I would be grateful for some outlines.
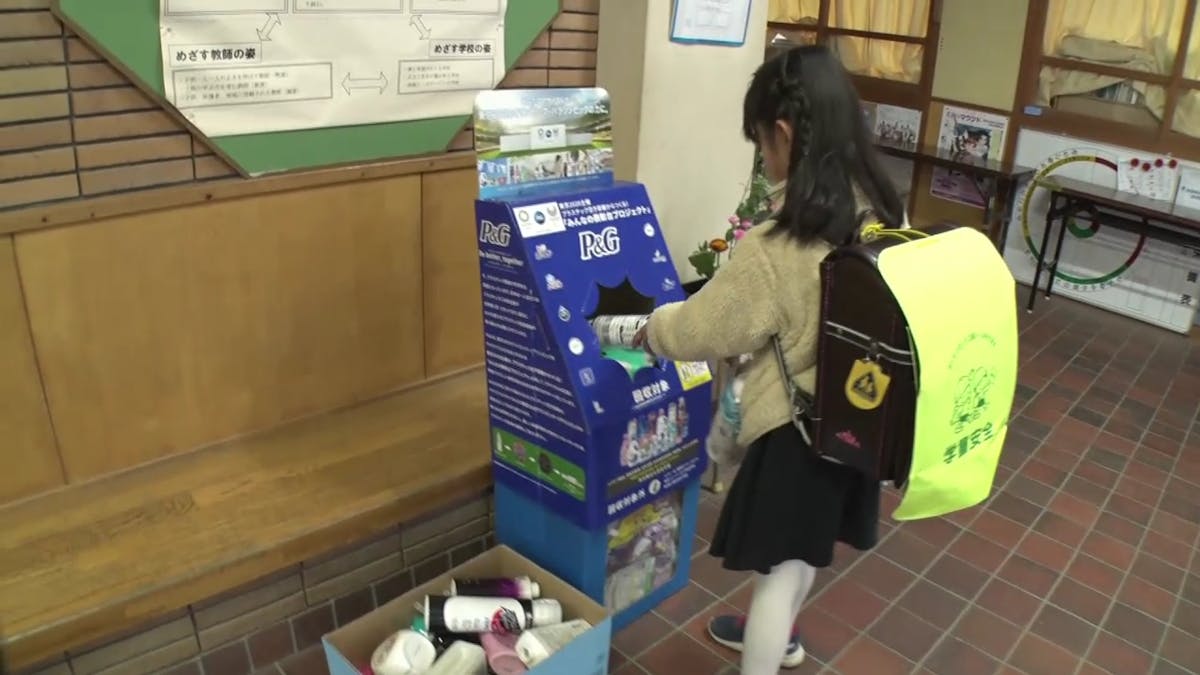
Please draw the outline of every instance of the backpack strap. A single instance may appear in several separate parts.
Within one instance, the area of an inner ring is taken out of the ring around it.
[[[902,224],[896,228],[888,228],[877,218],[873,209],[868,208],[858,212],[859,226],[852,239],[845,244],[864,243],[869,243],[884,237],[902,239],[908,241],[929,236],[925,232],[914,229],[910,226],[907,213],[903,214]]]
[[[818,420],[813,415],[815,408],[815,401],[812,396],[798,387],[790,376],[780,338],[777,334],[771,338],[784,389],[791,408],[792,423],[802,436],[811,449],[813,443],[809,427],[811,423]]]
[[[907,228],[887,228],[881,223],[872,223],[863,227],[859,234],[859,240],[863,243],[870,243],[885,238],[890,238],[908,242],[928,237],[928,233],[917,229]]]

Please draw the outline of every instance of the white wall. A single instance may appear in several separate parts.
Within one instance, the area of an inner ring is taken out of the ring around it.
[[[614,118],[615,169],[618,179],[642,181],[648,188],[674,261],[684,282],[697,278],[686,258],[700,242],[723,234],[742,194],[753,159],[753,147],[741,137],[742,99],[752,73],[764,61],[767,0],[753,0],[746,43],[740,47],[677,44],[668,39],[674,0],[607,0],[601,2],[597,73],[598,85],[610,91]]]

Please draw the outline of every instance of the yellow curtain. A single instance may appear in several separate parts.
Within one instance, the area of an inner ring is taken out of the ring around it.
[[[1144,49],[1152,55],[1157,67],[1156,71],[1161,74],[1170,72],[1181,33],[1186,0],[1049,0],[1044,36],[1044,55],[1056,55],[1060,54],[1063,38],[1075,36],[1105,41],[1113,41],[1125,46]]]
[[[768,21],[774,22],[798,24],[805,23],[815,24],[818,20],[820,4],[820,0],[769,0]]]
[[[831,0],[829,23],[830,27],[899,35],[920,37],[925,35],[928,23],[930,4],[928,0]]]
[[[1173,130],[1194,137],[1200,137],[1200,91],[1194,90],[1181,91],[1173,119]]]
[[[1042,52],[1050,56],[1066,56],[1160,74],[1169,74],[1173,68],[1182,32],[1186,0],[1049,0]],[[1088,93],[1129,80],[1079,71],[1044,68],[1040,75],[1039,104],[1048,105],[1055,96]],[[1174,130],[1200,138],[1200,97],[1184,92],[1178,104],[1173,122]],[[1165,90],[1160,86],[1131,81],[1131,86],[1143,95],[1146,108],[1161,121],[1165,106]],[[1200,80],[1200,36],[1194,34],[1185,56],[1184,77]]]
[[[908,36],[923,36],[928,22],[930,5],[929,0],[874,0],[870,3],[859,0],[831,0],[829,24],[834,27]],[[915,83],[920,81],[923,50],[920,45],[891,41],[842,36],[833,38],[833,46],[848,70],[856,74],[890,80]]]
[[[830,0],[829,23],[831,27],[908,36],[924,36],[929,17],[930,0]],[[921,73],[922,46],[886,40],[876,40],[844,36],[832,38],[832,46],[850,72],[861,75],[906,82],[919,82]],[[769,21],[798,24],[816,23],[820,7],[820,0],[769,0]]]

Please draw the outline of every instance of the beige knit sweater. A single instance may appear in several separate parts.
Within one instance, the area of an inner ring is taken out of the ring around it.
[[[791,409],[770,338],[779,334],[791,377],[805,391],[812,392],[815,386],[817,346],[820,312],[820,262],[833,248],[823,243],[802,244],[783,234],[767,236],[776,226],[770,221],[751,229],[737,245],[732,256],[701,290],[684,302],[662,305],[651,315],[647,331],[650,348],[659,356],[680,361],[714,361],[751,353],[753,359],[746,367],[741,403],[742,425],[737,442],[746,448],[759,437],[791,420]]]

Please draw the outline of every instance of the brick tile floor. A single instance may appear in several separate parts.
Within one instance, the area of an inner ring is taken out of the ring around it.
[[[881,675],[1181,675],[1200,672],[1200,557],[1196,556],[1200,525],[1200,338],[1185,338],[1062,299],[1039,303],[1035,315],[1022,315],[1020,383],[1009,438],[992,498],[982,506],[947,518],[899,525],[884,517],[881,544],[868,555],[840,549],[833,567],[820,573],[813,594],[798,622],[810,658],[794,674]],[[744,611],[751,597],[748,578],[725,571],[704,552],[720,508],[720,496],[704,495],[690,586],[614,637],[611,672],[620,675],[720,675],[736,673],[737,655],[708,641],[705,621],[714,614]],[[262,673],[294,675],[326,673],[318,646]]]
[[[1021,318],[1021,368],[1016,407],[993,498],[980,507],[943,519],[902,524],[883,519],[881,544],[869,555],[841,549],[833,567],[820,573],[814,593],[798,622],[810,658],[794,672],[848,675],[1069,675],[1177,675],[1200,672],[1200,557],[1196,557],[1200,519],[1200,339],[1183,337],[1057,298]],[[706,553],[701,539],[689,587],[615,637],[611,671],[620,675],[736,674],[737,654],[707,640],[706,619],[716,614],[746,610],[751,588],[745,576],[725,572]],[[720,495],[706,494],[701,505],[700,537],[710,534],[720,508]]]

